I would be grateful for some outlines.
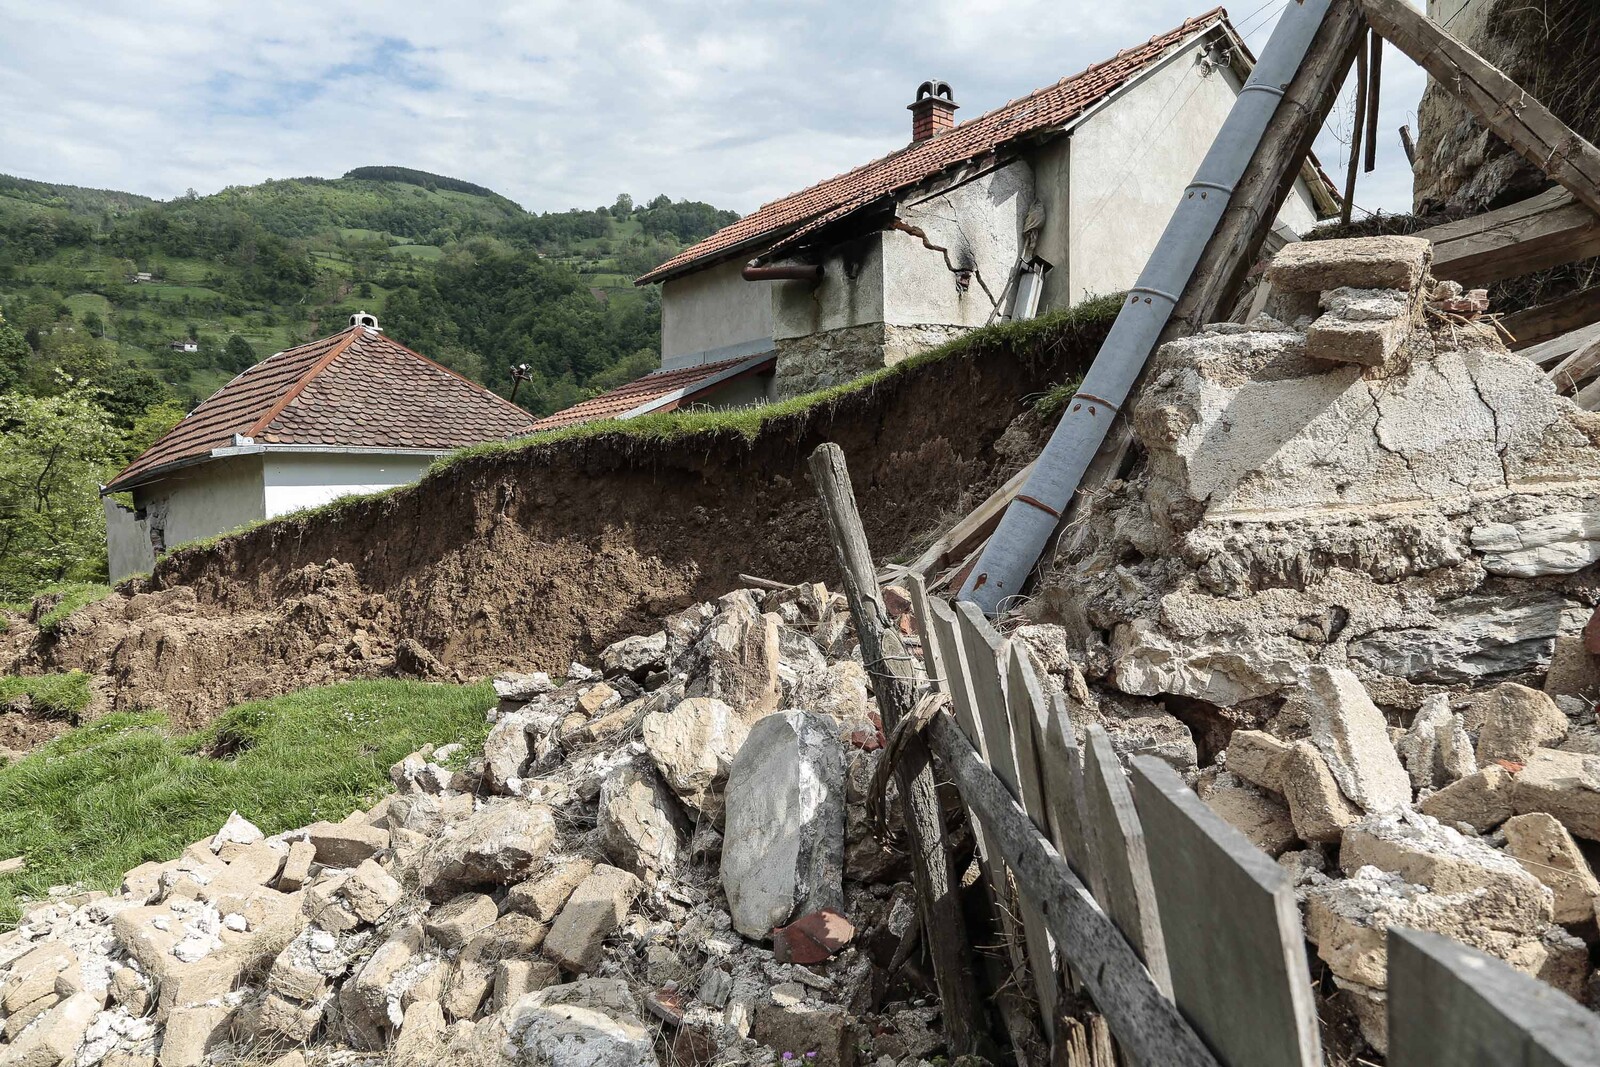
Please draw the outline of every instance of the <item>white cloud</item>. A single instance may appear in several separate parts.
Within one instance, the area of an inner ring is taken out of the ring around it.
[[[828,0],[725,4],[622,0],[452,3],[279,0],[266,4],[217,3],[213,0],[147,0],[135,6],[104,0],[59,4],[0,0],[0,98],[7,101],[0,171],[46,180],[116,188],[162,197],[279,177],[335,174],[366,164],[409,164],[487,185],[538,211],[609,203],[618,192],[698,198],[743,211],[899,147],[909,132],[905,106],[917,82],[936,75],[953,83],[965,119],[1098,61],[1196,14],[1200,3],[1150,0],[1141,5],[1025,0],[903,0],[874,4]],[[1358,204],[1397,211],[1409,207],[1409,180],[1394,129],[1414,116],[1422,75],[1391,51],[1386,71],[1380,172],[1363,178]],[[1258,52],[1283,2],[1247,3],[1234,12]],[[1340,146],[1326,133],[1317,144],[1326,167],[1342,182]]]

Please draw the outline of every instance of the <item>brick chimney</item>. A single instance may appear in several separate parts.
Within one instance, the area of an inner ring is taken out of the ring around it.
[[[954,128],[955,122],[953,114],[959,105],[954,101],[953,92],[948,83],[937,79],[931,79],[918,86],[915,101],[907,107],[912,113],[912,143],[917,143],[941,136]]]

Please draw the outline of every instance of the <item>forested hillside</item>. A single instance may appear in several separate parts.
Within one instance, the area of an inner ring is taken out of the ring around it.
[[[295,178],[161,202],[133,194],[43,183],[0,175],[0,562],[0,602],[48,582],[93,577],[104,559],[96,485],[234,374],[274,352],[343,328],[354,310],[373,311],[391,336],[503,394],[510,392],[509,366],[527,363],[532,376],[516,399],[535,413],[547,413],[644,373],[658,364],[660,295],[631,285],[632,278],[738,216],[706,204],[658,198],[639,206],[624,194],[609,207],[537,215],[471,182],[398,167],[367,167],[337,179]]]

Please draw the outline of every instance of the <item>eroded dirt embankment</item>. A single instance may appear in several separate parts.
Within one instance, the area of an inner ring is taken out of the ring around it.
[[[13,641],[12,674],[79,669],[93,673],[103,709],[156,708],[191,726],[230,704],[345,678],[383,675],[482,676],[510,667],[555,669],[624,635],[653,630],[651,619],[734,587],[741,571],[792,581],[833,578],[836,567],[804,461],[818,443],[835,440],[848,456],[867,531],[880,559],[910,551],[935,527],[981,499],[1019,462],[994,444],[1035,395],[1086,366],[1110,320],[1062,326],[1027,346],[1003,339],[930,363],[801,414],[768,420],[754,442],[732,432],[699,434],[664,442],[615,433],[464,459],[406,491],[260,527],[206,547],[176,551],[145,578],[69,618],[58,634]]]

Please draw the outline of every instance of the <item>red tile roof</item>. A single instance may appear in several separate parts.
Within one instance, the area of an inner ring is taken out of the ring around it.
[[[1025,136],[1059,127],[1091,107],[1191,35],[1227,19],[1225,8],[1217,7],[1110,59],[957,126],[945,135],[909,145],[877,160],[766,205],[708,237],[637,279],[636,284],[648,284],[686,272],[705,260],[724,257],[745,246],[766,247],[781,238],[799,238],[877,200],[966,161],[981,157]]]
[[[530,432],[534,418],[522,409],[379,332],[353,326],[344,332],[278,353],[245,371],[190,412],[180,423],[141,454],[106,486],[106,491],[118,491],[146,481],[169,466],[206,458],[213,449],[232,446],[235,433],[258,443],[394,449],[446,450]]]
[[[534,426],[534,432],[557,429],[585,422],[618,417],[640,406],[662,398],[678,390],[685,390],[684,395],[677,400],[653,410],[673,411],[712,384],[707,380],[754,357],[743,356],[694,367],[658,371],[539,420]],[[751,373],[760,371],[776,360],[773,356],[749,369]]]

